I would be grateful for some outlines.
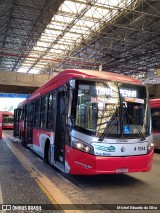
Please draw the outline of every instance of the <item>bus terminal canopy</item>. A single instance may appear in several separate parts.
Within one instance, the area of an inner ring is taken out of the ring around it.
[[[0,23],[1,29],[0,44],[1,48],[0,55],[0,70],[5,71],[26,73],[45,74],[56,74],[62,70],[70,68],[75,69],[79,69],[100,70],[121,73],[135,77],[144,81],[149,80],[153,82],[160,82],[160,77],[158,77],[159,65],[159,48],[160,40],[159,36],[160,8],[160,1],[156,0],[70,0],[39,0],[25,1],[27,0],[15,1],[6,0],[1,2],[0,7]],[[155,77],[157,71],[157,78]]]

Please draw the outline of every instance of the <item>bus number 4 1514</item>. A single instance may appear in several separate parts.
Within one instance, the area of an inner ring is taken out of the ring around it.
[[[139,147],[135,147],[134,150],[137,151],[145,151],[146,149],[146,147],[140,146]]]

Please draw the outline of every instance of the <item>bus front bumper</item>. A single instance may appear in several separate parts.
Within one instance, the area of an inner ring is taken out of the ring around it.
[[[96,156],[82,152],[71,147],[67,147],[66,152],[66,158],[67,172],[71,174],[87,175],[106,174],[128,173],[133,172],[146,172],[151,170],[153,157],[154,150],[153,150],[149,153],[145,155],[137,156],[130,156],[116,157]]]

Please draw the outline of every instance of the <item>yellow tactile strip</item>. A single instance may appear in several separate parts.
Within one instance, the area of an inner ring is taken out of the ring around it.
[[[24,156],[7,138],[5,135],[6,134],[3,134],[3,138],[6,143],[17,158],[22,164],[26,169],[32,176],[35,180],[41,189],[46,195],[53,205],[58,204],[60,206],[64,204],[69,204],[74,205],[63,193],[63,192],[58,189],[54,184],[53,182],[52,182],[43,174]],[[64,212],[69,213],[81,213],[81,211],[79,210],[63,210]]]

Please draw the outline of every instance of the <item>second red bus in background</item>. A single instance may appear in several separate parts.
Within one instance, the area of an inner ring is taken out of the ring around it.
[[[157,99],[151,99],[150,102],[151,108],[152,124],[153,140],[154,145],[155,149],[160,149],[160,98],[155,98]]]
[[[0,114],[1,117],[2,115],[2,129],[13,129],[14,127],[14,113],[12,112],[5,111],[1,111]]]

